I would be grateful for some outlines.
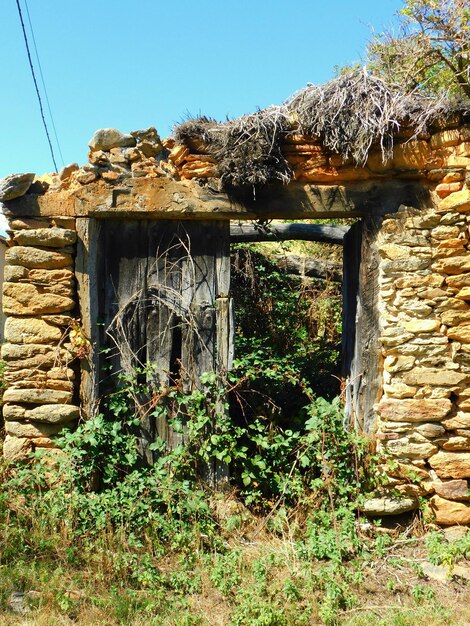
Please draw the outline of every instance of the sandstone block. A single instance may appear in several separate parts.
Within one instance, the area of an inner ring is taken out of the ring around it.
[[[470,343],[470,324],[462,324],[448,329],[447,336],[451,339],[456,340],[463,343]]]
[[[7,403],[5,403],[2,409],[2,413],[4,420],[19,421],[25,419],[25,410],[26,410],[24,406]]]
[[[451,155],[446,159],[446,164],[448,168],[462,168],[470,167],[470,158],[465,156],[455,155]]]
[[[31,441],[35,449],[36,448],[46,448],[48,449],[57,447],[55,441],[49,437],[34,437],[36,438],[31,438]]]
[[[426,470],[413,464],[408,464],[397,462],[399,463],[394,463],[390,469],[387,469],[387,475],[393,476],[400,479],[404,479],[408,481],[415,481],[419,480],[424,481],[430,481],[431,477],[429,471]]]
[[[432,238],[435,239],[445,241],[451,239],[458,238],[462,229],[458,226],[454,225],[440,225],[432,230]]]
[[[409,437],[404,437],[399,439],[386,442],[386,448],[389,453],[395,456],[405,459],[427,459],[438,452],[438,447],[431,442],[423,443],[412,442]]]
[[[439,272],[454,275],[458,275],[463,274],[470,271],[470,255],[464,256],[457,256],[438,260],[434,265],[434,269]]]
[[[455,416],[446,419],[442,421],[442,425],[448,430],[466,429],[470,429],[470,412],[458,412]]]
[[[51,228],[46,228],[22,230],[16,233],[14,238],[17,243],[22,246],[42,246],[46,247],[59,248],[75,244],[77,235],[75,230],[71,230],[53,227]]]
[[[32,173],[26,173],[24,174],[13,174],[0,179],[0,202],[6,202],[24,195],[29,189],[36,175]]]
[[[14,231],[19,230],[33,228],[46,228],[51,226],[51,220],[44,218],[16,218],[14,219],[9,219],[8,222],[9,228]]]
[[[445,311],[441,314],[441,322],[447,326],[456,326],[460,324],[465,322],[470,323],[470,309],[466,310],[458,311],[453,310]]]
[[[7,342],[14,344],[56,344],[62,339],[62,333],[60,328],[47,323],[41,319],[31,318],[20,318],[8,317],[5,323],[4,337]]]
[[[450,411],[452,407],[450,400],[446,399],[382,399],[378,405],[377,409],[382,419],[386,421],[397,422],[405,421],[410,422],[432,422],[442,420]]]
[[[436,523],[444,525],[451,525],[462,524],[460,525],[470,524],[470,506],[462,502],[457,502],[445,499],[436,494],[430,501],[430,507],[434,514]]]
[[[378,516],[397,515],[417,509],[419,505],[419,501],[416,498],[389,496],[366,499],[364,503],[361,507],[361,511],[366,515],[371,516]]]
[[[385,275],[400,274],[404,272],[414,272],[424,270],[429,267],[431,261],[430,257],[422,258],[412,258],[382,261],[381,268]]]
[[[37,388],[60,389],[69,391],[73,390],[74,371],[69,368],[63,367],[51,367],[51,370],[46,367],[42,370],[37,367],[28,369],[21,369],[23,365],[21,362],[16,368],[8,365],[5,372],[5,380],[9,386],[17,388]],[[55,360],[51,365],[56,366]]]
[[[4,269],[4,281],[9,282],[18,282],[19,280],[26,279],[28,275],[28,271],[27,268],[20,266],[13,266],[7,265]]]
[[[57,313],[72,310],[75,306],[73,290],[69,287],[60,283],[44,287],[38,287],[30,283],[3,283],[3,309],[6,314],[11,315],[37,315]]]
[[[394,168],[402,169],[416,169],[418,170],[429,169],[429,165],[431,161],[431,152],[428,142],[421,140],[412,140],[407,142],[394,146],[392,162]]]
[[[66,166],[65,166],[60,170],[59,174],[59,178],[61,181],[65,180],[71,176],[71,174],[79,169],[79,167],[78,163],[72,163]]]
[[[72,256],[66,253],[54,251],[44,250],[38,248],[22,246],[15,246],[6,250],[6,263],[12,265],[18,265],[30,268],[37,268],[52,269],[63,268],[72,266],[73,262]]]
[[[438,226],[441,220],[441,215],[435,212],[434,210],[430,211],[424,211],[420,210],[409,217],[405,220],[404,225],[406,229],[424,229],[422,230],[432,229]]]
[[[448,310],[468,310],[468,306],[466,302],[456,298],[449,298],[439,302],[435,308],[435,313],[441,313]]]
[[[464,213],[470,212],[470,189],[464,189],[452,193],[440,202],[437,210],[440,212],[455,211],[455,212]],[[470,159],[468,159],[469,163],[470,165]]]
[[[7,366],[6,376],[10,373],[19,376],[19,372],[24,372],[23,378],[28,377],[35,371],[40,374],[41,370],[49,370],[53,367],[68,363],[74,359],[73,355],[65,349],[60,349],[56,346],[36,344],[9,344],[2,345],[2,357]],[[72,380],[69,375],[65,378]]]
[[[403,327],[394,327],[396,328],[384,329],[380,340],[382,344],[385,348],[391,348],[399,346],[409,341],[414,338],[413,334],[405,331]]]
[[[97,180],[98,176],[98,172],[96,171],[84,171],[86,172],[81,172],[76,175],[76,179],[80,184],[85,185],[89,184]]]
[[[470,300],[470,286],[465,286],[456,294],[455,295],[456,298],[461,299],[466,301]]]
[[[457,238],[448,239],[439,243],[437,247],[437,255],[442,251],[452,252],[453,255],[461,254],[465,254],[465,247],[467,243],[467,239]],[[446,256],[451,256],[450,253]]]
[[[438,132],[431,136],[430,144],[432,149],[445,147],[454,146],[460,143],[460,133],[458,129],[450,129]]]
[[[450,500],[465,501],[470,499],[470,492],[467,480],[457,479],[456,480],[433,482],[433,487],[437,495]]]
[[[427,438],[431,438],[440,437],[446,433],[445,429],[442,425],[434,423],[425,423],[421,424],[415,427],[416,432]]]
[[[415,358],[412,356],[394,356],[387,356],[384,362],[384,369],[388,372],[393,373],[410,370],[414,366]]]
[[[460,399],[457,402],[458,408],[462,411],[466,411],[470,412],[470,398],[464,398]]]
[[[406,433],[411,430],[414,425],[410,422],[387,422],[381,421],[379,428],[382,433]]]
[[[3,416],[6,421],[20,421],[25,420],[49,423],[53,424],[58,423],[66,423],[79,418],[79,408],[69,404],[46,404],[40,405],[32,409],[28,407],[6,403],[3,409]]]
[[[442,444],[442,448],[445,450],[470,450],[470,437],[454,436],[455,437],[450,437],[447,441]]]
[[[439,451],[438,453],[429,458],[429,463],[436,472],[439,478],[452,478],[457,479],[466,478],[470,478],[470,452]]]
[[[416,368],[403,374],[403,380],[406,384],[419,386],[424,385],[432,385],[438,387],[457,386],[468,380],[469,376],[456,371],[433,368]]]
[[[9,387],[4,393],[3,398],[4,402],[18,403],[39,404],[70,404],[72,400],[72,393],[68,391],[58,390],[43,388],[19,389]]]
[[[69,326],[73,318],[70,314],[57,314],[55,315],[51,314],[41,316],[42,320],[52,325],[61,327],[65,328]]]
[[[20,438],[47,437],[59,433],[63,425],[61,424],[49,424],[38,422],[33,423],[25,422],[6,421],[5,424],[5,430],[8,435]]]
[[[34,390],[32,389],[48,391],[51,390],[67,392],[72,392],[74,388],[73,384],[71,381],[56,379],[50,379],[46,377],[42,378],[36,378],[34,372],[31,379],[18,379],[18,375],[13,381],[9,377],[9,387],[18,391],[26,389],[27,390]],[[19,375],[20,372],[15,372]]]
[[[384,391],[388,397],[393,398],[414,398],[417,388],[405,384],[403,383],[395,382],[388,384],[384,384]]]
[[[462,190],[462,182],[454,182],[446,183],[442,183],[437,185],[435,191],[439,197],[443,199],[452,193]]]
[[[440,322],[438,320],[428,319],[417,319],[404,322],[402,324],[405,330],[409,332],[416,333],[425,333],[432,332],[438,330],[440,326]]]
[[[28,272],[28,280],[36,284],[51,285],[64,284],[68,287],[73,287],[74,281],[74,273],[69,269],[55,269],[51,270],[45,269],[30,269]]]
[[[435,274],[415,274],[397,278],[394,283],[396,287],[400,289],[414,287],[434,287],[438,288],[442,286],[444,282],[444,278]]]
[[[382,257],[392,260],[397,259],[407,259],[410,255],[410,251],[409,247],[391,243],[389,244],[384,244],[379,247],[379,252]]]
[[[432,306],[419,299],[412,299],[409,297],[401,297],[406,295],[404,290],[398,294],[393,303],[394,307],[398,310],[398,319],[405,321],[409,324],[417,325],[418,328],[428,328],[430,324],[427,325],[423,324],[423,318],[426,318],[426,321],[433,321],[429,319],[433,311]],[[431,332],[421,330],[413,331],[408,332]]]
[[[3,445],[3,456],[6,461],[13,462],[19,462],[27,460],[33,449],[33,445],[30,439],[16,437],[7,435],[5,438]]]
[[[429,482],[424,482],[426,483],[412,484],[408,483],[395,486],[394,490],[403,496],[410,496],[416,498],[421,497],[419,496],[427,495],[434,492],[434,490]]]

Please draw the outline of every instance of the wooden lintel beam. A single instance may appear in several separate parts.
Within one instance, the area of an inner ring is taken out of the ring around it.
[[[304,224],[294,223],[278,224],[280,223],[264,225],[248,222],[232,223],[230,227],[230,237],[231,243],[240,243],[293,240],[298,240],[320,242],[342,245],[344,236],[350,227],[328,224],[324,225],[314,224]]]

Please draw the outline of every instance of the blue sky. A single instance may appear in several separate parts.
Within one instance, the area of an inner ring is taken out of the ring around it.
[[[392,24],[394,13],[403,5],[400,0],[319,1],[315,0],[236,0],[181,0],[174,2],[167,0],[27,0],[50,102],[65,163],[86,162],[87,144],[96,128],[113,127],[126,131],[155,125],[162,136],[168,136],[172,126],[187,114],[196,115],[200,113],[222,119],[250,112],[257,108],[281,102],[309,82],[322,83],[334,77],[334,67],[361,60],[371,28],[379,30]],[[0,178],[10,173],[31,171],[40,174],[53,169],[28,64],[15,0],[3,0],[0,4],[0,83],[3,87],[0,102]],[[27,26],[27,18],[24,0],[20,0]],[[59,168],[62,163],[54,140]]]

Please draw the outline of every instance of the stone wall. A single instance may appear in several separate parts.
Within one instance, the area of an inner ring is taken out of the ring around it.
[[[272,186],[272,212],[264,203],[227,195],[219,190],[217,165],[200,142],[176,145],[173,139],[161,141],[154,128],[125,135],[111,128],[97,132],[90,143],[89,163],[81,168],[74,164],[48,176],[18,175],[0,183],[0,195],[10,227],[3,292],[3,307],[7,317],[2,357],[7,366],[3,413],[6,433],[4,457],[19,460],[37,447],[53,448],[55,434],[80,416],[78,356],[83,356],[83,336],[76,342],[79,312],[75,282],[76,217],[82,221],[113,218],[230,219],[273,216],[282,218],[348,215],[386,214],[376,243],[380,257],[380,296],[381,348],[383,359],[376,433],[380,448],[392,459],[389,488],[408,498],[409,508],[417,507],[417,496],[428,495],[439,523],[470,523],[470,501],[467,481],[470,477],[470,264],[469,243],[470,213],[470,132],[459,116],[438,123],[428,132],[410,140],[412,130],[397,133],[393,157],[384,165],[380,150],[374,148],[362,169],[323,148],[318,138],[292,135],[285,142],[284,153],[293,171],[293,181],[284,187]],[[408,192],[411,180],[417,204],[394,212]],[[81,251],[89,243],[80,240]]]
[[[470,471],[470,266],[469,242],[470,222],[470,200],[467,190],[455,192],[433,209],[422,211],[405,207],[384,220],[377,243],[381,258],[380,271],[380,311],[383,364],[383,396],[378,405],[377,437],[381,447],[398,465],[392,464],[392,487],[407,496],[432,495],[430,503],[439,524],[470,523],[469,483]]]
[[[5,379],[7,388],[4,394],[3,416],[5,424],[4,458],[17,461],[37,448],[54,448],[53,437],[65,424],[77,419],[79,415],[78,399],[75,392],[76,369],[74,365],[74,351],[69,339],[70,324],[77,313],[74,271],[74,254],[76,241],[75,220],[70,218],[40,219],[9,219],[10,239],[6,255],[3,289],[3,310],[7,317],[5,327],[5,343],[2,348],[2,358],[5,363]]]

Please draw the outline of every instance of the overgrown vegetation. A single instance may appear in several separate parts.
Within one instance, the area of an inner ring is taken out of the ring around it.
[[[258,251],[240,245],[234,253],[234,280],[238,295],[238,346],[233,370],[223,378],[210,373],[202,377],[201,388],[185,395],[179,385],[154,391],[141,382],[152,378],[151,368],[118,380],[115,390],[102,400],[102,412],[59,438],[60,451],[42,449],[30,464],[2,468],[0,495],[0,624],[57,625],[200,625],[272,626],[312,624],[376,624],[404,626],[423,622],[432,625],[465,624],[442,593],[426,581],[419,565],[408,557],[411,547],[437,564],[452,568],[456,561],[469,556],[468,536],[451,545],[437,533],[422,542],[420,521],[415,524],[414,537],[380,529],[362,520],[357,509],[364,492],[372,487],[377,473],[365,465],[366,442],[344,429],[342,411],[332,374],[337,372],[340,299],[335,287],[321,282],[306,282],[287,276]],[[156,461],[152,467],[142,466],[136,444],[139,421],[136,403],[147,397],[145,411],[160,420],[165,419],[182,440],[172,451],[158,437],[152,446]],[[230,467],[230,482],[220,477],[217,491],[210,485],[211,470]],[[454,596],[465,592],[464,586],[452,586]]]
[[[418,90],[431,95],[451,94],[470,98],[470,11],[467,0],[405,0],[403,9],[399,12],[399,27],[396,32],[388,30],[375,36],[368,47],[370,69],[390,83],[398,85],[406,93]]]

